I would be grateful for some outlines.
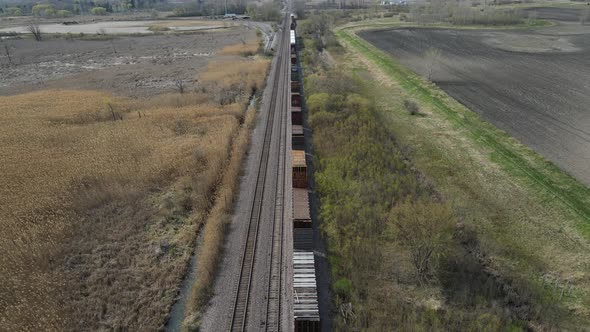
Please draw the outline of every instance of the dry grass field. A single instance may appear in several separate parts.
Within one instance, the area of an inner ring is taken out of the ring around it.
[[[244,154],[243,127],[249,96],[263,85],[269,63],[267,59],[249,59],[233,57],[232,66],[212,64],[199,76],[200,89],[196,92],[163,94],[149,99],[133,99],[113,96],[108,92],[77,90],[45,90],[0,98],[0,171],[3,175],[0,186],[0,258],[0,325],[7,330],[155,330],[163,326],[192,252],[197,231],[205,221],[219,194],[230,195],[222,186],[232,186],[226,166],[234,155]],[[232,95],[229,99],[219,100],[220,95]]]
[[[240,55],[247,56],[252,55],[256,53],[260,47],[258,39],[254,38],[247,41],[243,41],[241,44],[231,45],[225,47],[218,52],[218,54],[225,55]]]

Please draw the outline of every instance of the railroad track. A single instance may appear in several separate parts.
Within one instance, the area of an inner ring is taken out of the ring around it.
[[[242,257],[240,273],[231,322],[231,331],[246,331],[250,296],[262,209],[264,198],[264,190],[266,182],[275,117],[278,113],[280,121],[285,123],[286,104],[285,100],[288,72],[284,69],[289,59],[284,36],[289,18],[285,17],[285,23],[283,29],[283,36],[280,41],[277,54],[277,65],[274,75],[269,114],[265,130],[261,157],[256,182],[256,187],[247,230],[246,241]],[[273,223],[273,241],[271,255],[271,272],[269,284],[269,294],[267,294],[266,321],[269,322],[269,314],[277,331],[280,327],[280,302],[281,284],[282,244],[278,242],[279,250],[274,250],[277,241],[282,242],[282,234],[278,240],[275,236],[275,230],[282,232],[282,212],[280,218],[280,228],[276,228],[276,205],[275,208],[275,217]],[[282,195],[282,190],[285,182],[279,178],[277,182],[277,197]],[[283,123],[280,124],[280,140],[284,141]],[[278,263],[278,278],[274,278],[273,271]],[[283,158],[277,158],[279,165],[285,162]],[[282,156],[287,153],[283,150]]]
[[[281,110],[279,135],[280,139],[279,158],[277,158],[278,179],[276,188],[277,192],[276,196],[272,232],[273,240],[271,248],[271,262],[269,270],[269,280],[267,297],[266,316],[266,331],[281,331],[281,325],[282,301],[283,263],[284,229],[284,196],[286,181],[286,176],[285,172],[286,168],[287,152],[287,121],[286,116],[289,109]],[[283,105],[287,105],[290,101],[289,87],[290,85],[289,75],[290,67],[289,63],[290,58],[286,55],[284,64],[288,69],[283,78],[280,94],[284,98]],[[282,50],[283,54],[288,53],[287,50]]]

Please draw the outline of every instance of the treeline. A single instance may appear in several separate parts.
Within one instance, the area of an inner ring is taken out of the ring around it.
[[[56,1],[40,3],[28,3],[6,4],[0,7],[0,15],[9,16],[31,15],[39,17],[51,18],[54,17],[66,17],[74,15],[86,15],[90,14],[97,15],[104,15],[108,13],[122,13],[138,9],[147,9],[151,8],[162,9],[166,9],[169,5],[167,0],[74,0],[72,1]]]
[[[523,13],[517,10],[508,10],[500,9],[490,6],[481,7],[479,2],[465,1],[431,0],[427,1],[422,0],[411,2],[410,6],[410,14],[408,19],[422,24],[431,23],[449,23],[455,25],[517,25],[525,22]]]
[[[174,15],[179,17],[200,16],[222,16],[226,14],[247,15],[256,20],[269,21],[275,21],[280,19],[281,2],[277,0],[262,2],[247,1],[243,0],[227,1],[227,4],[223,1],[204,0],[190,3],[174,8]]]
[[[329,260],[331,265],[333,301],[335,309],[335,330],[475,330],[479,331],[522,330],[541,322],[558,323],[557,308],[547,302],[542,292],[525,280],[514,280],[497,274],[487,267],[489,263],[475,231],[461,221],[454,209],[438,192],[428,179],[412,164],[410,147],[400,145],[390,129],[376,100],[370,80],[355,75],[327,59],[334,58],[325,55],[326,49],[338,57],[344,52],[330,30],[331,17],[324,15],[312,15],[299,26],[305,42],[303,57],[306,72],[305,85],[316,167],[315,177],[320,203],[321,230],[327,239]]]

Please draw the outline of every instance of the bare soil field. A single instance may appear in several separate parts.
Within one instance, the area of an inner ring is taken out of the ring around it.
[[[361,36],[383,50],[391,54],[402,63],[417,73],[426,77],[430,74],[431,80],[460,102],[487,119],[565,170],[585,184],[590,184],[590,115],[588,107],[590,99],[590,26],[577,23],[559,22],[553,27],[526,30],[470,30],[415,28],[403,28],[362,32]],[[540,11],[537,17],[542,18],[550,14],[557,17],[575,15],[568,11],[561,13],[559,8]],[[429,49],[439,49],[439,55],[433,57]]]
[[[150,96],[156,93],[173,92],[177,89],[176,82],[182,80],[187,90],[191,90],[196,80],[195,73],[216,56],[216,51],[226,46],[256,39],[254,31],[236,27],[230,30],[195,33],[155,35],[139,37],[120,37],[110,36],[104,40],[67,40],[63,38],[50,39],[39,42],[29,39],[6,40],[2,42],[10,49],[12,66],[4,51],[0,57],[0,95],[8,95],[48,88],[72,88],[109,90],[121,95],[135,97]]]
[[[0,195],[0,331],[83,331],[110,330],[155,331],[163,328],[192,254],[199,229],[209,220],[209,212],[219,196],[223,202],[233,194],[232,182],[240,168],[229,162],[245,152],[248,133],[247,119],[253,117],[254,112],[246,113],[252,94],[262,90],[270,61],[256,54],[260,44],[253,29],[237,28],[231,30],[192,34],[116,38],[112,40],[68,40],[53,38],[40,42],[24,39],[10,41],[16,63],[0,69]],[[175,85],[178,80],[184,80],[184,93]]]

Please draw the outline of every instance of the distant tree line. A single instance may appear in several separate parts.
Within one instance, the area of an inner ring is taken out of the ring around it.
[[[110,13],[120,13],[134,10],[155,8],[170,9],[170,5],[167,0],[72,0],[68,1],[54,1],[46,3],[42,3],[26,2],[10,4],[0,4],[0,15],[5,16],[13,16],[30,15],[40,17],[66,17],[74,15],[104,15]]]

